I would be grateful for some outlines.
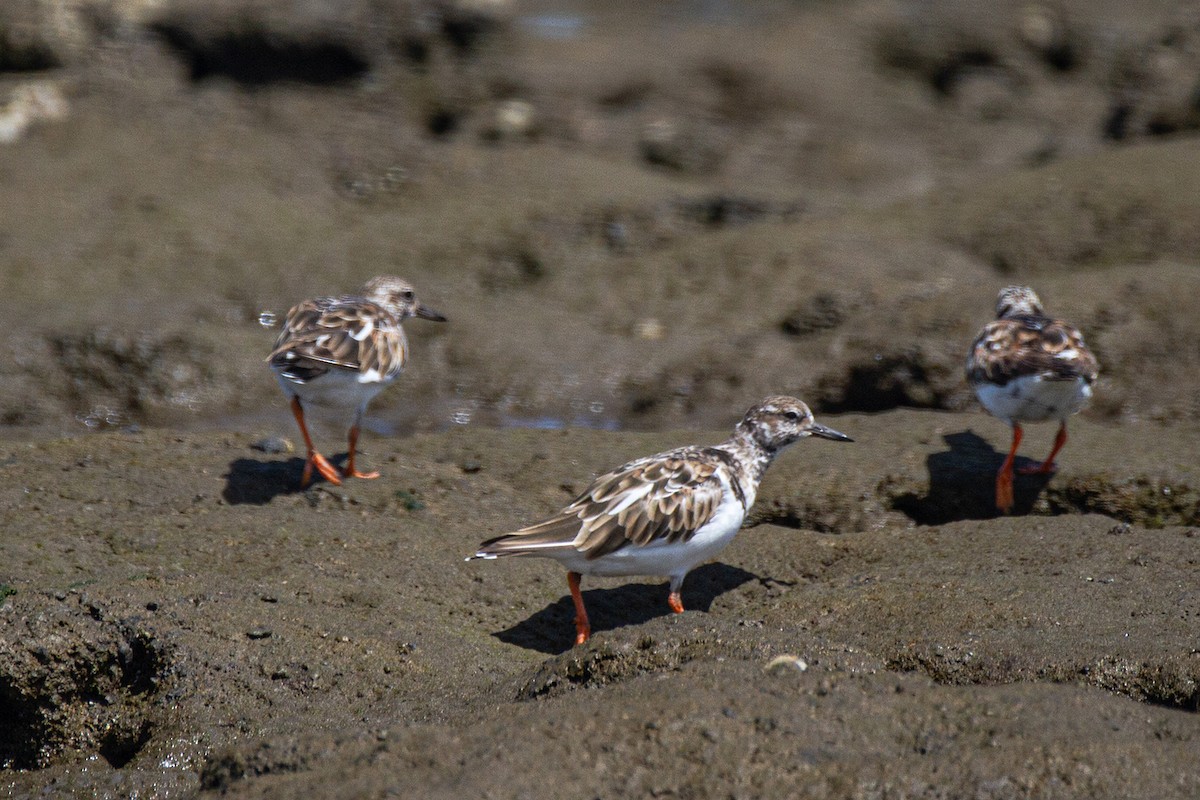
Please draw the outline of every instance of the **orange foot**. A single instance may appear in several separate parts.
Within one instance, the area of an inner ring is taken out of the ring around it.
[[[348,478],[349,477],[361,479],[375,479],[380,477],[380,473],[376,471],[367,473],[362,472],[355,469],[347,469],[342,473],[342,477]]]
[[[301,488],[306,488],[310,482],[314,466],[321,476],[334,485],[341,485],[342,479],[335,467],[319,452],[311,451],[306,462],[302,476]]]
[[[998,510],[1002,513],[1006,514],[1010,512],[1014,504],[1013,481],[1013,475],[1011,469],[1003,469],[997,474],[996,483],[996,505]]]
[[[364,473],[357,470],[355,466],[356,460],[357,448],[360,432],[359,426],[356,424],[349,429],[348,444],[348,454],[346,468],[343,473],[343,477],[351,477],[363,479],[374,479],[379,477],[380,473],[376,472]]]
[[[583,601],[580,589],[581,573],[568,571],[567,576],[568,584],[576,611],[575,624],[577,632],[575,640],[576,645],[584,644],[590,637],[591,630],[589,621]]]
[[[680,592],[671,592],[668,599],[668,603],[672,611],[677,614],[683,613],[685,609],[682,603]]]
[[[1047,458],[1041,464],[1024,467],[1018,470],[1022,474],[1048,474],[1053,472],[1056,468],[1054,461],[1055,458],[1067,441],[1068,437],[1066,429],[1066,423],[1063,421],[1057,434],[1052,448]]]

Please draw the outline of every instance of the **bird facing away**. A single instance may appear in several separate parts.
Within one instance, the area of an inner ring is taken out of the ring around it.
[[[967,378],[985,409],[994,416],[1010,424],[1013,432],[1010,450],[996,477],[996,507],[1007,514],[1013,506],[1013,462],[1023,434],[1021,423],[1059,419],[1060,426],[1051,452],[1041,464],[1019,470],[1023,473],[1049,474],[1054,468],[1054,459],[1067,440],[1067,419],[1084,408],[1090,399],[1099,368],[1096,359],[1086,345],[1079,330],[1066,322],[1046,316],[1040,299],[1030,287],[1010,286],[999,291],[996,308],[997,319],[985,326],[974,340],[966,364]]]
[[[419,302],[408,282],[393,276],[378,276],[365,283],[358,295],[316,298],[300,302],[288,311],[283,328],[267,360],[290,402],[308,452],[301,483],[307,487],[314,468],[329,482],[339,485],[344,477],[377,478],[378,472],[366,473],[356,470],[355,456],[362,418],[370,400],[401,373],[406,362],[408,345],[401,323],[412,316],[435,321],[446,321],[444,316]],[[345,471],[341,473],[315,449],[305,421],[304,405],[312,403],[354,410],[348,438],[349,450]]]
[[[580,579],[583,574],[605,576],[663,575],[670,577],[669,607],[677,614],[684,610],[679,589],[688,571],[717,555],[733,538],[755,500],[758,486],[768,466],[783,448],[805,437],[816,436],[837,441],[852,441],[849,436],[817,423],[808,407],[797,398],[775,395],[750,408],[727,441],[710,447],[687,446],[635,460],[596,478],[574,501],[545,521],[483,542],[469,560],[516,556],[538,556],[556,559],[568,570],[567,579],[576,610],[576,645],[590,637],[590,626],[580,591]]]

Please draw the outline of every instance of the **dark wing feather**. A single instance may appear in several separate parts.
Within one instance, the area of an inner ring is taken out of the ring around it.
[[[274,367],[295,380],[308,381],[333,369],[345,369],[365,373],[375,369],[382,377],[390,377],[402,370],[406,357],[406,343],[402,328],[391,313],[377,304],[358,298],[319,298],[299,303],[289,310],[281,333],[267,360]],[[363,330],[370,327],[370,332],[364,336]]]
[[[1082,377],[1089,384],[1097,380],[1098,362],[1086,345],[1079,330],[1063,321],[1034,316],[1021,316],[997,320],[986,326],[973,343],[967,365],[967,377],[974,384],[987,382],[1002,386],[1019,377],[1037,375],[1050,380],[1074,380]]]
[[[686,541],[713,517],[725,491],[717,471],[722,462],[710,449],[682,448],[671,452],[637,460],[599,477],[573,502],[549,519],[521,530],[485,541],[477,552],[489,555],[515,555],[544,553],[557,548],[575,548],[593,559],[627,546],[644,546],[656,541]],[[621,508],[630,496],[632,491],[639,497]]]

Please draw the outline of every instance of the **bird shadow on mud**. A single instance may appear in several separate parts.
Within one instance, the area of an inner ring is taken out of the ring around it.
[[[324,483],[320,475],[314,474],[314,481],[307,487],[300,487],[305,458],[290,458],[285,461],[239,458],[230,462],[229,469],[225,476],[226,484],[222,492],[223,500],[232,505],[247,504],[262,505],[270,503],[278,495],[301,493]],[[339,469],[346,458],[345,454],[329,459]]]
[[[594,634],[627,626],[642,624],[656,618],[673,614],[667,603],[669,591],[666,583],[654,584],[629,584],[608,588],[584,589],[582,593]],[[563,579],[564,596],[510,628],[491,634],[503,642],[548,654],[558,654],[569,650],[575,644],[574,605]],[[745,570],[720,563],[709,563],[689,572],[682,588],[682,599],[686,609],[708,613],[715,598],[748,582],[766,579]]]
[[[904,492],[892,498],[890,507],[905,514],[918,524],[933,525],[968,519],[983,519],[1001,516],[995,505],[996,475],[1007,455],[1007,450],[998,450],[970,429],[942,436],[949,449],[930,454],[925,461],[930,478],[926,493]],[[1028,515],[1054,474],[1026,474],[1014,473],[1014,515]],[[1040,463],[1027,457],[1018,456],[1013,464],[1016,470]]]

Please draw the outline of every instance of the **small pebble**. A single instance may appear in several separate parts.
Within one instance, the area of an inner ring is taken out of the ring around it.
[[[496,109],[494,125],[496,135],[506,138],[514,138],[529,135],[534,129],[534,108],[529,102],[516,99],[511,99],[501,103]]]
[[[470,474],[477,473],[482,469],[482,465],[480,461],[476,459],[466,459],[459,465],[463,472]]]
[[[294,452],[294,444],[288,439],[283,437],[273,436],[264,438],[251,443],[250,447],[255,450],[269,454],[275,454],[290,453]]]
[[[765,671],[771,674],[781,674],[794,670],[802,673],[808,669],[808,663],[796,655],[786,654],[777,656],[770,660],[765,667]]]
[[[273,633],[269,628],[257,627],[246,632],[247,637],[253,640],[264,639],[270,637]]]
[[[635,332],[638,338],[650,341],[656,341],[662,339],[665,333],[664,325],[657,318],[648,318],[638,322],[635,326]]]

